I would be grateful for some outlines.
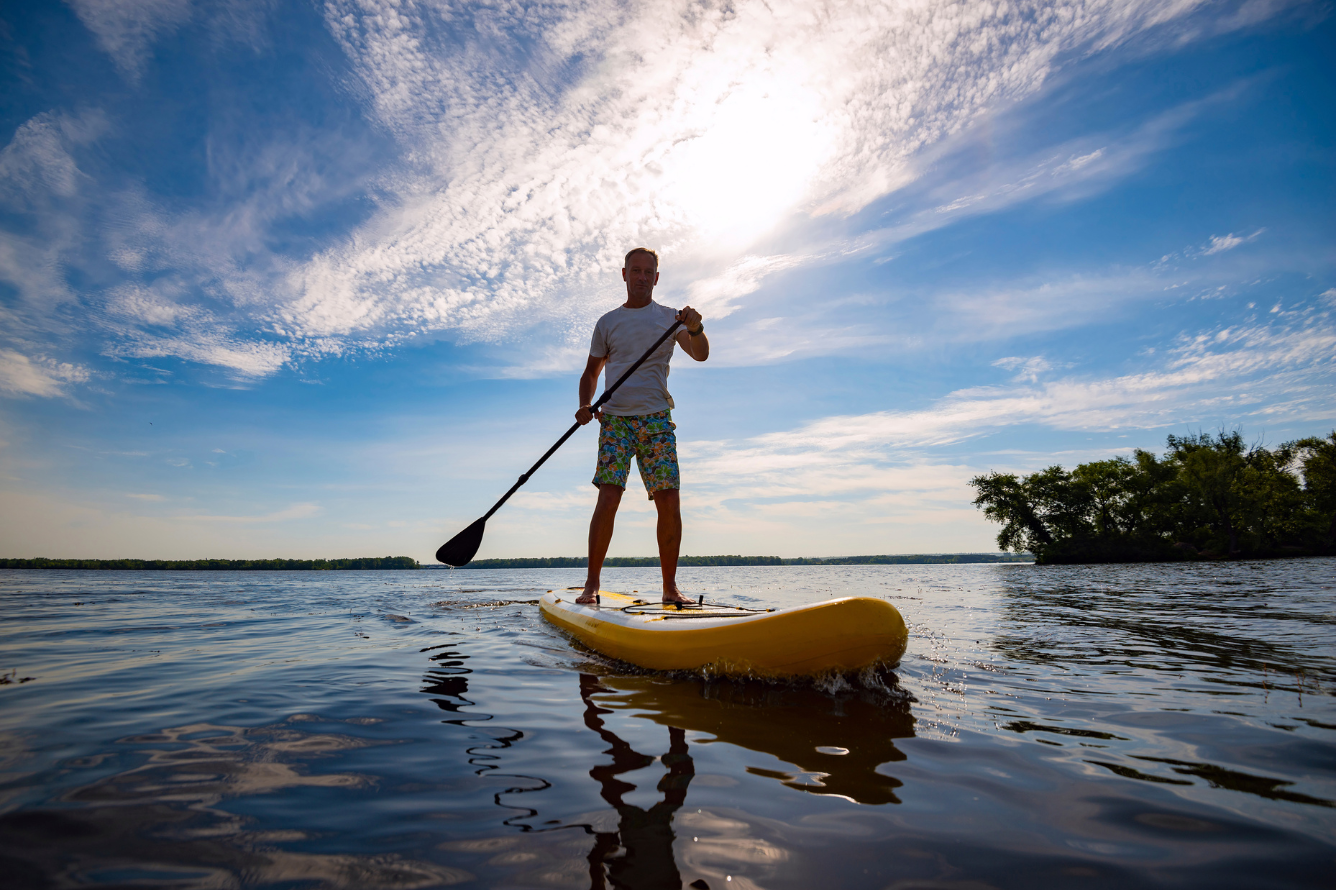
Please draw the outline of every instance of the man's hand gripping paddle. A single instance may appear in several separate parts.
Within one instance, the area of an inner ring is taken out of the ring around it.
[[[471,561],[479,548],[483,537],[486,522],[541,466],[581,426],[577,421],[557,441],[493,506],[487,513],[440,547],[436,553],[436,560],[455,567],[461,567]],[[616,390],[681,326],[682,322],[678,319],[664,333],[591,407],[591,411],[595,411],[608,401]]]

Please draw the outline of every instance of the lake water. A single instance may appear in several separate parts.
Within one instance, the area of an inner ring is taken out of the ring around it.
[[[893,673],[788,684],[637,672],[582,650],[544,623],[532,601],[546,590],[580,584],[582,570],[234,573],[0,571],[0,668],[8,672],[0,694],[0,870],[7,888],[70,886],[221,888],[244,886],[742,888],[1265,887],[1331,887],[1336,861],[1336,560],[1260,563],[1070,567],[1014,565],[685,568],[682,587],[713,600],[782,606],[853,594],[890,598],[910,625],[909,653]],[[655,591],[657,570],[609,569],[606,589]]]

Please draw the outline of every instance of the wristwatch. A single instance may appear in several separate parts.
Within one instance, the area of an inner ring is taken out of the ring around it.
[[[688,334],[691,336],[698,336],[704,332],[704,326],[703,321],[698,328],[694,330],[688,330]]]

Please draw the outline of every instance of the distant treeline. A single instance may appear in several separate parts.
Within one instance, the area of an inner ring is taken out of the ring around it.
[[[1269,557],[1336,554],[1336,431],[1326,438],[1307,438],[1271,448],[1248,446],[1237,432],[1169,437],[1163,458],[1138,449],[1131,458],[1121,457],[1079,465],[1070,472],[1057,465],[1026,476],[991,472],[970,481],[979,494],[974,502],[988,518],[1003,524],[997,540],[1002,549],[1032,551],[1038,563],[1093,563]]]
[[[421,567],[413,558],[405,556],[309,560],[285,559],[230,560],[224,559],[169,560],[114,559],[110,560],[86,559],[49,559],[45,558],[23,559],[0,558],[0,568],[19,569],[86,569],[109,570],[352,570],[375,569],[417,569]]]
[[[679,559],[679,565],[685,567],[722,566],[856,565],[907,564],[938,564],[1028,562],[1033,558],[1028,554],[989,554],[974,554],[879,555],[821,558],[782,558],[774,556],[750,556],[732,555],[710,556],[684,556]],[[467,569],[582,568],[587,567],[587,557],[549,557],[475,560],[463,567]],[[659,567],[659,557],[610,557],[605,560],[605,567]]]

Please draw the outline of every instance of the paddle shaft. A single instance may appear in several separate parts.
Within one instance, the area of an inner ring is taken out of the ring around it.
[[[543,464],[557,450],[578,430],[581,424],[576,421],[528,471],[520,476],[517,481],[482,518],[484,522],[494,514]],[[677,319],[664,333],[612,386],[608,388],[590,408],[591,412],[595,411],[609,400],[613,394],[683,323]]]

